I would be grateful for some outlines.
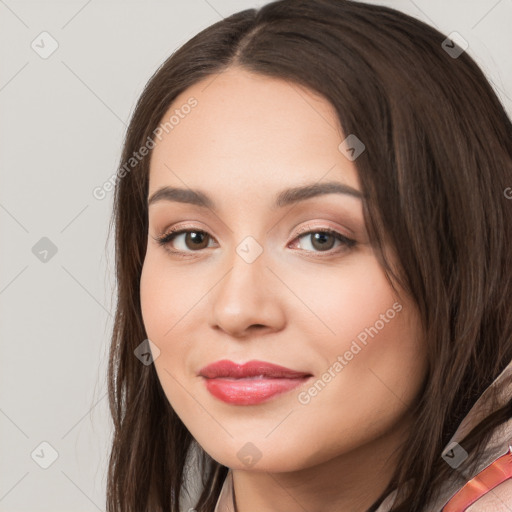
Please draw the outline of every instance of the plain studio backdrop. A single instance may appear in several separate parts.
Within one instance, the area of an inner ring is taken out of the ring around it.
[[[177,1],[94,0],[52,1],[0,0],[0,48],[2,63],[0,70],[0,166],[1,170],[0,219],[2,233],[0,272],[1,342],[0,375],[0,512],[80,512],[105,510],[105,480],[111,431],[107,404],[106,367],[115,300],[112,243],[106,244],[113,194],[107,190],[102,199],[93,193],[116,172],[124,133],[136,101],[153,72],[177,48],[205,27],[239,10],[264,5],[264,1],[206,0]],[[456,30],[469,43],[467,51],[485,71],[510,115],[512,108],[512,30],[512,0],[393,0],[369,2],[394,7],[434,26],[447,35]]]

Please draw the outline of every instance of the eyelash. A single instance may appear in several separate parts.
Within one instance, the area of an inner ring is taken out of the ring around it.
[[[335,230],[328,228],[315,228],[309,225],[307,225],[297,233],[297,235],[291,242],[308,234],[320,233],[332,235],[346,247],[335,249],[331,249],[327,251],[316,251],[302,250],[309,253],[318,253],[318,255],[313,257],[326,257],[353,248],[357,245],[356,241],[345,236]],[[206,231],[194,228],[172,228],[161,235],[152,238],[154,238],[160,246],[164,247],[165,250],[179,257],[187,257],[191,253],[200,252],[200,250],[196,251],[181,251],[168,248],[171,241],[180,234],[192,232],[204,234],[212,238]]]

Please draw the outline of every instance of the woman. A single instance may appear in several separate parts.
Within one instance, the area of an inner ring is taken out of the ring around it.
[[[107,511],[178,511],[190,506],[201,512],[296,510],[405,512],[512,509],[509,442],[512,438],[512,264],[512,200],[512,124],[483,74],[460,45],[421,22],[390,8],[338,0],[279,1],[232,15],[195,36],[171,56],[151,78],[138,103],[128,129],[115,192],[116,255],[118,298],[109,369],[110,403],[115,429],[109,469]]]

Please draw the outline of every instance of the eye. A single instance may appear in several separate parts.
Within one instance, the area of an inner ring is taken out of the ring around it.
[[[203,249],[208,248],[208,240],[212,239],[208,233],[202,230],[196,229],[187,229],[172,229],[162,235],[155,238],[159,245],[164,246],[169,251],[175,253],[192,252]],[[181,247],[175,248],[169,248],[172,242],[181,243]]]
[[[296,246],[295,240],[305,239],[307,242],[300,242],[298,248],[304,251],[322,253],[338,253],[356,246],[356,241],[345,236],[335,230],[328,228],[313,228],[310,226],[305,226],[294,240],[291,245]],[[193,228],[173,228],[167,232],[154,238],[160,246],[164,247],[167,251],[177,255],[182,256],[187,253],[197,252],[212,246],[208,242],[214,240],[206,231]],[[332,249],[338,241],[338,249]]]
[[[300,235],[295,240],[305,239],[306,241],[299,244],[301,250],[305,250],[309,252],[331,252],[336,242],[339,242],[338,248],[341,246],[342,251],[348,248],[351,248],[356,245],[356,241],[345,236],[335,230],[328,228],[322,228],[312,229],[308,226],[306,226],[307,231],[301,231]],[[334,252],[339,252],[335,250]]]

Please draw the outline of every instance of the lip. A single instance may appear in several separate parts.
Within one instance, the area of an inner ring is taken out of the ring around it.
[[[311,374],[294,370],[268,362],[256,360],[252,360],[244,364],[238,364],[228,360],[219,360],[202,368],[198,374],[206,378],[221,378],[219,377],[240,379],[244,378],[261,376],[269,378],[296,378],[310,376]]]
[[[227,403],[238,405],[254,405],[265,402],[280,394],[289,391],[302,384],[313,376],[309,373],[293,370],[282,366],[262,361],[253,360],[241,365],[228,360],[221,360],[204,367],[199,371],[199,375],[203,377],[207,390],[215,397]]]

